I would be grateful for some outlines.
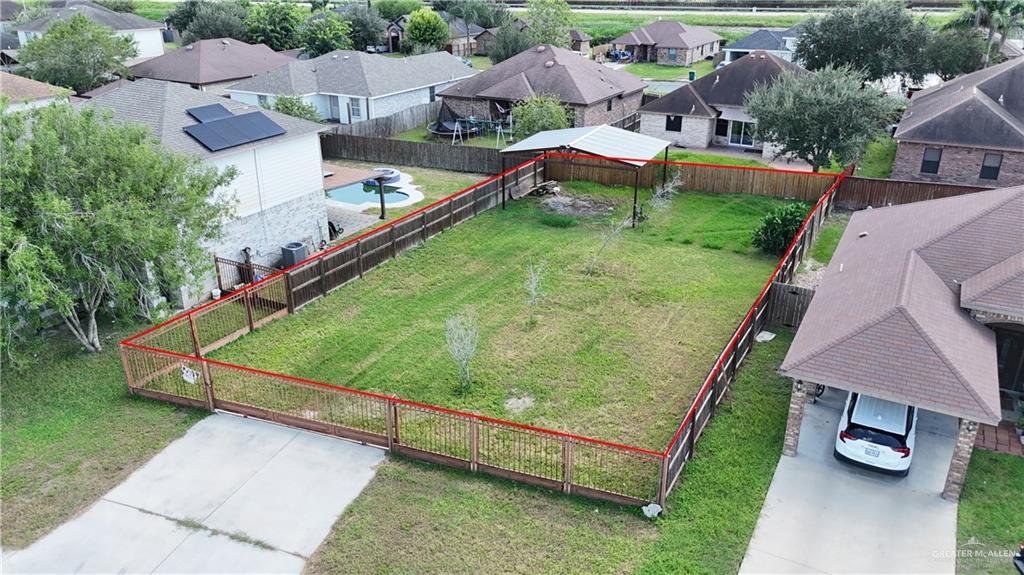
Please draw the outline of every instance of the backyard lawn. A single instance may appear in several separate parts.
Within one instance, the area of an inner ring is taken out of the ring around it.
[[[676,149],[670,149],[669,154],[669,160],[674,161],[730,166],[769,168],[771,167],[762,161],[706,152],[697,152],[688,150]]]
[[[652,522],[642,518],[638,510],[561,495],[533,487],[395,457],[388,458],[371,484],[346,511],[305,568],[312,575],[342,572],[365,573],[567,573],[716,574],[737,572],[756,522],[781,451],[789,396],[789,383],[776,373],[793,335],[782,331],[772,342],[757,345],[738,375],[730,393],[702,437],[678,487],[669,497],[669,515]]]
[[[958,509],[958,546],[963,550],[995,554],[1015,551],[1018,545],[1024,541],[1024,515],[1020,508],[1020,496],[1024,491],[1024,458],[975,449],[969,466],[964,489]],[[1014,570],[1006,557],[988,558],[959,558],[957,566],[957,573],[1010,573]]]
[[[451,144],[451,137],[436,136],[428,131],[427,126],[424,125],[392,136],[391,139],[415,142],[422,142]],[[460,145],[493,148],[503,148],[513,143],[507,135],[506,135],[502,142],[498,142],[496,133],[492,133],[473,137],[464,137],[463,141]]]
[[[759,219],[780,200],[753,195],[708,195],[687,193],[677,196],[667,208],[636,229],[627,229],[602,252],[591,276],[586,273],[610,226],[611,217],[569,218],[540,211],[534,198],[511,203],[508,211],[491,210],[447,232],[295,314],[275,322],[215,352],[215,359],[336,384],[659,450],[664,448],[706,371],[776,264],[750,246],[750,236]],[[445,319],[459,313],[475,315],[481,337],[469,391],[457,392],[457,373],[445,346]],[[608,188],[588,183],[567,183],[566,190],[616,203],[616,221],[627,215],[632,190]],[[524,287],[529,264],[543,266],[540,304],[529,310]]]
[[[171,441],[182,435],[204,413],[177,408],[173,405],[131,397],[128,393],[116,341],[135,330],[105,325],[101,328],[109,334],[104,340],[105,351],[94,355],[83,352],[77,342],[64,331],[47,336],[47,347],[37,362],[22,372],[4,366],[3,399],[0,413],[3,423],[0,462],[4,471],[0,483],[3,503],[2,526],[2,547],[6,550],[24,547],[90,505]]]
[[[664,65],[653,63],[635,63],[629,64],[622,69],[628,72],[643,79],[658,80],[687,80],[689,71],[693,69],[696,73],[697,78],[704,76],[710,73],[714,70],[713,63],[709,60],[699,60],[691,66],[680,66]]]

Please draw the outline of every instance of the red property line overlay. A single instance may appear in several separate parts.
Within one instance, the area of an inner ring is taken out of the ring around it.
[[[662,452],[529,425],[399,398],[233,364],[192,355],[187,355],[133,343],[139,338],[223,301],[214,300],[186,311],[121,341],[121,345],[162,355],[220,366],[260,375],[283,379],[299,383],[393,402],[401,404],[526,430],[643,454],[666,459],[686,424],[692,417],[696,407],[707,391],[709,383],[717,373],[727,352],[734,346],[737,336],[747,324],[755,309],[759,305],[779,270],[792,251],[798,237],[808,224],[814,213],[845,177],[842,173],[818,200],[792,241],[742,323],[722,353],[691,406],[666,450]],[[686,166],[793,174],[834,178],[835,174],[766,168],[633,158],[613,158],[584,154],[547,152],[436,201],[387,223],[383,224],[249,285],[237,291],[244,293],[309,263],[353,244],[384,229],[395,226],[439,205],[462,196],[518,170],[551,157],[558,158],[608,160],[623,162],[643,162],[649,164]]]

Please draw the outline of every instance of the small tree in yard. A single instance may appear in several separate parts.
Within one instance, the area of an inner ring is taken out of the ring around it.
[[[245,21],[249,43],[262,43],[276,51],[289,50],[299,46],[299,30],[303,22],[303,18],[300,10],[297,5],[274,0],[270,2],[255,4],[251,7]]]
[[[30,340],[47,313],[55,312],[87,351],[102,350],[97,318],[101,310],[112,314],[149,312],[157,285],[176,286],[187,284],[209,267],[209,257],[201,244],[219,235],[222,219],[229,215],[231,206],[213,192],[233,180],[234,169],[219,171],[194,157],[172,154],[160,148],[144,127],[110,121],[88,106],[80,111],[69,106],[51,106],[5,116],[1,129],[4,169],[0,175],[4,198],[0,211],[0,308],[4,351],[10,353],[16,340]]]
[[[178,16],[182,22],[188,21],[187,27],[182,34],[182,42],[186,45],[200,40],[222,38],[231,38],[243,41],[248,39],[245,21],[247,14],[246,8],[239,2],[229,0],[221,2],[199,2],[191,15],[183,8],[183,13]]]
[[[780,257],[784,255],[807,215],[809,208],[805,203],[797,202],[775,208],[763,218],[758,228],[754,233],[752,240],[754,246],[769,254]]]
[[[944,81],[981,69],[983,65],[985,47],[983,34],[974,28],[966,30],[946,30],[933,34],[926,49],[926,54],[930,70],[936,74]]]
[[[532,327],[536,323],[535,314],[537,306],[543,293],[541,286],[544,270],[544,263],[538,264],[530,263],[527,268],[527,278],[524,283],[524,288],[527,294],[526,302],[529,309],[529,317],[527,321],[528,326]]]
[[[125,61],[136,56],[137,52],[132,38],[115,35],[112,29],[93,22],[80,13],[67,20],[54,22],[43,36],[32,39],[19,51],[19,60],[25,67],[30,77],[39,81],[71,89],[80,94],[84,93],[109,82],[114,75],[130,75],[130,71],[123,65]]]
[[[335,12],[324,12],[309,18],[302,27],[299,34],[299,46],[311,58],[319,56],[340,49],[351,49],[353,46],[350,38],[351,30],[349,22]]]
[[[387,22],[379,14],[375,8],[368,8],[360,4],[351,6],[346,12],[345,16],[351,29],[349,35],[353,46],[360,51],[369,46],[375,46],[381,43],[387,26]]]
[[[543,131],[566,128],[570,127],[569,111],[556,96],[544,95],[537,95],[517,103],[512,106],[512,115],[516,137],[522,139]]]
[[[403,50],[408,52],[423,51],[436,51],[441,49],[449,42],[450,34],[448,24],[435,12],[425,7],[411,13],[406,28]]]
[[[621,234],[632,222],[632,217],[628,217],[618,221],[612,221],[608,229],[604,232],[600,246],[593,256],[586,270],[586,275],[591,276],[596,271],[596,267],[601,255]]]
[[[570,31],[573,24],[573,14],[571,8],[565,0],[527,0],[527,18],[530,22],[529,31],[534,44],[547,44],[567,48],[571,45]]]
[[[471,363],[476,353],[479,339],[478,327],[474,316],[466,313],[453,316],[446,320],[446,341],[449,352],[458,369],[460,382],[457,391],[460,395],[468,392],[472,381],[471,376]]]
[[[276,96],[272,108],[273,110],[291,116],[322,124],[322,120],[315,106],[311,104],[304,102],[300,96],[294,95],[285,95],[284,94]]]
[[[786,72],[780,75],[774,83],[757,85],[746,97],[745,108],[757,120],[755,138],[780,145],[782,155],[792,155],[809,163],[815,172],[835,160],[845,165],[857,160],[868,142],[884,133],[884,127],[897,119],[902,106],[900,102],[871,87],[862,87],[863,76],[849,69],[828,67],[811,73],[801,74]]]
[[[487,53],[489,58],[495,65],[532,47],[533,43],[529,33],[513,23],[510,22],[505,25],[501,26],[495,34],[494,38],[488,45]]]

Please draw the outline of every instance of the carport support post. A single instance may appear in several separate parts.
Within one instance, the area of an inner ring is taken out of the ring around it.
[[[794,380],[792,389],[786,428],[785,433],[783,454],[792,457],[796,456],[804,411],[805,407],[807,391],[806,387],[803,381],[799,380]]]
[[[941,495],[943,499],[958,503],[964,483],[967,470],[973,450],[978,429],[978,423],[973,421],[960,419],[959,431],[946,479],[945,485]]]
[[[506,168],[506,158],[503,154],[501,157],[501,176],[502,210],[506,209],[506,174],[505,176]]]

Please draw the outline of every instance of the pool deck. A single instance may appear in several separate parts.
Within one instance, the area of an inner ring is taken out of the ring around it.
[[[322,169],[323,173],[332,172],[332,175],[324,178],[324,189],[329,190],[372,178],[380,174],[371,169],[365,169],[339,166],[328,162],[322,162]]]

